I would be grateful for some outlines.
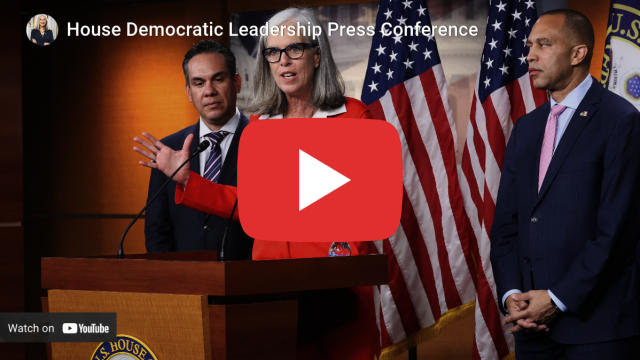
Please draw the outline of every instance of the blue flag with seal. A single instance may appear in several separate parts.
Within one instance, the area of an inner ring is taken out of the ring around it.
[[[601,82],[603,86],[631,102],[634,106],[640,110],[640,0],[612,0],[609,15],[609,19],[601,76]]]

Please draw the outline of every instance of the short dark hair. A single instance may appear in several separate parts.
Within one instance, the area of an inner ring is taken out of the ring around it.
[[[589,66],[592,58],[595,40],[594,31],[593,27],[589,19],[583,14],[577,11],[569,9],[557,9],[546,12],[541,16],[550,15],[564,15],[564,22],[562,28],[563,32],[567,33],[573,46],[580,45],[586,45],[588,51],[584,62]]]
[[[223,45],[213,40],[205,39],[194,46],[187,52],[183,61],[183,70],[187,85],[189,85],[189,78],[188,65],[191,59],[197,55],[204,54],[222,54],[224,57],[226,65],[231,75],[232,76],[236,74],[236,58],[232,51]]]

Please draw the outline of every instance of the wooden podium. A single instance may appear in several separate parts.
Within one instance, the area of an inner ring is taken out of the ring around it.
[[[43,310],[53,312],[117,312],[117,333],[133,336],[145,343],[160,360],[177,359],[252,359],[296,359],[296,343],[320,330],[313,323],[333,304],[341,307],[354,297],[350,287],[379,285],[388,283],[387,255],[370,255],[349,257],[219,262],[215,251],[128,255],[122,260],[111,257],[63,258],[42,258],[42,288],[48,289],[48,298],[43,298]],[[89,360],[99,343],[53,343],[50,348],[52,360]]]

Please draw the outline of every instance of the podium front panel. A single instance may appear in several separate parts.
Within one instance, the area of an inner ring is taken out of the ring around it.
[[[206,295],[183,295],[87,291],[67,290],[48,290],[49,312],[117,312],[117,332],[137,338],[147,345],[154,354],[160,359],[211,360],[211,350],[209,324],[209,307]],[[100,343],[52,343],[52,360],[88,360]]]

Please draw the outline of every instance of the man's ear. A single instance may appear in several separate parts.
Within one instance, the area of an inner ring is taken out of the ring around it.
[[[188,84],[185,84],[185,92],[190,102],[193,103],[193,100],[190,87]]]
[[[240,74],[236,73],[233,78],[235,87],[236,89],[236,93],[240,93],[241,91],[242,82],[242,78]]]
[[[576,66],[582,63],[585,59],[588,53],[588,49],[586,45],[577,45],[572,49],[571,56],[571,64],[572,66]]]

